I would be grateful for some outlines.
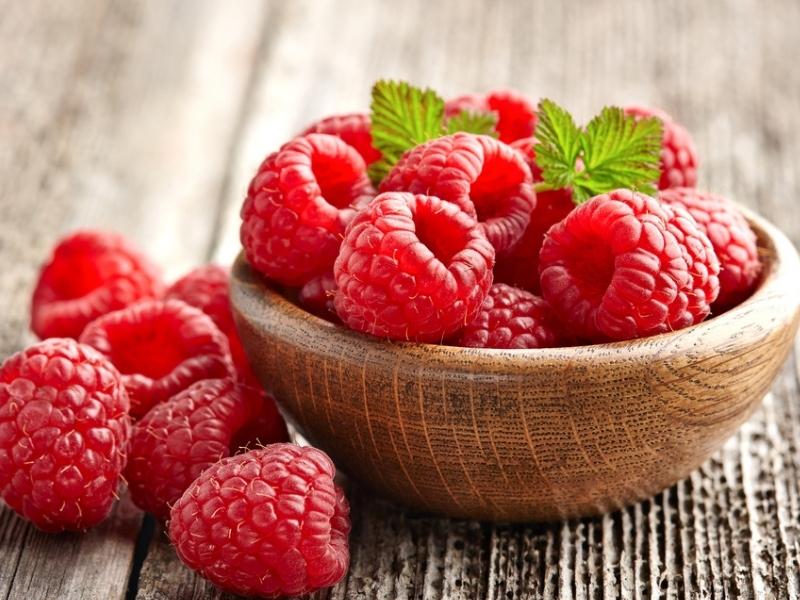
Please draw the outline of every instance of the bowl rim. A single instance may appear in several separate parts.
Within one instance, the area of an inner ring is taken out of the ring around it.
[[[747,208],[737,205],[757,235],[759,254],[768,253],[770,260],[762,263],[764,268],[758,286],[748,298],[725,312],[685,328],[642,338],[603,343],[530,349],[471,348],[441,344],[394,340],[369,335],[326,320],[307,311],[290,300],[251,267],[241,251],[235,260],[231,278],[258,288],[288,318],[301,320],[317,334],[338,336],[348,343],[358,344],[363,352],[370,350],[397,352],[401,350],[414,355],[421,353],[429,360],[435,355],[441,357],[448,355],[454,360],[462,357],[471,361],[483,359],[494,361],[499,357],[510,359],[530,359],[562,361],[602,352],[613,354],[626,353],[666,341],[674,337],[703,329],[711,323],[719,325],[721,320],[735,322],[738,315],[750,310],[783,284],[796,288],[795,312],[800,305],[800,259],[794,245],[776,226]],[[235,308],[237,294],[232,292],[231,299]],[[795,273],[795,284],[789,279]]]

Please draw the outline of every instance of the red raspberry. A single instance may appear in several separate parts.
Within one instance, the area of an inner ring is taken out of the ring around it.
[[[354,219],[348,228],[334,270],[338,290],[334,299],[336,310],[343,322],[355,330],[393,339],[438,342],[448,337],[471,320],[479,309],[491,285],[494,251],[473,219],[455,205],[435,197],[395,192],[380,195]]]
[[[347,570],[349,561],[348,535],[350,530],[349,509],[344,493],[333,481],[335,469],[329,458],[317,449],[286,444],[274,444],[265,448],[224,459],[203,472],[172,508],[169,526],[169,536],[183,562],[222,589],[237,594],[262,597],[293,596],[332,586],[342,579]]]
[[[108,314],[87,325],[79,341],[97,349],[111,361],[122,374],[122,379],[131,400],[131,414],[137,418],[142,417],[153,406],[170,398],[199,380],[228,377],[233,371],[227,340],[210,318],[198,309],[177,300],[145,301],[122,310]]]
[[[87,323],[104,314],[127,306],[137,301],[158,296],[161,292],[161,284],[156,270],[147,259],[118,234],[98,231],[78,231],[61,240],[56,246],[50,259],[42,268],[32,299],[31,328],[39,338],[58,337],[78,337]]]
[[[210,379],[197,382],[167,401],[156,406],[133,428],[128,463],[125,473],[132,499],[136,505],[164,520],[169,517],[169,507],[175,503],[201,472],[221,459],[236,453],[239,447],[288,441],[288,433],[284,422],[277,409],[274,399],[255,387],[242,385],[230,379]]]
[[[338,137],[357,150],[368,166],[381,158],[381,153],[372,146],[371,123],[370,115],[366,113],[352,113],[350,114],[336,115],[325,118],[314,123],[300,134],[305,135],[312,133],[317,133],[333,135]]]
[[[564,325],[578,338],[594,341],[631,339],[679,329],[701,321],[708,315],[719,290],[719,262],[709,240],[689,214],[679,207],[672,209],[645,195],[627,190],[617,190],[596,197],[574,209],[566,218],[549,230],[540,253],[541,284],[544,297],[551,305]]]
[[[454,203],[471,215],[476,216],[487,237],[499,255],[509,251],[521,238],[536,204],[530,171],[521,156],[509,146],[488,136],[458,133],[427,142],[406,153],[382,182],[380,191],[401,191],[435,196]]]
[[[733,203],[723,197],[691,188],[674,188],[660,192],[659,200],[673,206],[682,206],[692,215],[700,227],[708,236],[720,261],[719,285],[720,289],[719,296],[712,306],[715,313],[722,312],[738,304],[752,293],[761,271],[756,237],[745,218]]]
[[[127,445],[130,431],[129,402],[119,373],[110,362],[93,349],[71,339],[53,338],[34,345],[8,358],[0,368],[0,493],[9,507],[44,531],[83,530],[98,524],[108,515],[114,500],[120,474],[125,465]]]
[[[665,189],[674,187],[687,186],[693,187],[696,183],[697,155],[693,141],[689,133],[683,126],[676,122],[666,113],[660,110],[636,106],[625,107],[625,113],[638,117],[657,117],[663,122],[663,138],[661,154],[661,175],[658,184],[658,189]]]
[[[286,285],[301,286],[312,277],[331,269],[338,251],[344,229],[355,213],[356,208],[368,202],[375,193],[367,177],[365,163],[356,150],[337,137],[323,134],[310,134],[291,141],[265,159],[251,182],[242,210],[241,240],[249,263],[269,278]]]
[[[459,345],[464,347],[519,349],[546,348],[562,345],[561,327],[547,302],[529,292],[500,283],[491,287],[481,309],[473,321],[460,332]]]
[[[521,156],[528,166],[531,171],[533,182],[542,182],[542,170],[536,162],[535,147],[538,141],[534,136],[518,139],[509,145],[519,152]]]
[[[446,101],[445,106],[445,117],[450,118],[455,116],[463,111],[472,112],[492,112],[488,105],[485,95],[479,94],[471,93],[457,96]]]
[[[540,291],[539,274],[539,254],[546,232],[556,223],[564,219],[575,206],[570,190],[565,189],[540,192],[536,193],[537,202],[529,224],[520,240],[510,252],[498,258],[494,271],[494,281],[506,283],[537,293]],[[519,151],[526,160],[532,173],[534,182],[541,182],[541,170],[535,162],[535,138],[531,137],[515,141],[511,146]]]
[[[335,311],[333,300],[336,288],[336,284],[333,272],[331,271],[310,280],[300,289],[298,296],[298,300],[301,306],[313,314],[329,320],[333,319],[338,320]]]
[[[229,291],[229,269],[218,265],[209,264],[194,269],[176,281],[166,290],[165,299],[173,299],[180,300],[201,310],[211,318],[217,326],[227,337],[234,364],[242,376],[246,378],[250,377],[250,365],[238,334],[230,304]]]
[[[536,128],[537,117],[533,104],[521,94],[512,90],[495,90],[483,96],[474,94],[463,95],[448,101],[445,106],[445,113],[447,117],[451,117],[464,110],[476,112],[494,112],[498,118],[496,128],[501,142],[509,143],[521,138],[532,136]]]

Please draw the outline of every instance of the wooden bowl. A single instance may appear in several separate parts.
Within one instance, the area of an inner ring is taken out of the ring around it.
[[[756,293],[736,308],[695,326],[672,333],[627,342],[543,350],[491,350],[390,342],[354,332],[312,316],[269,287],[240,256],[233,269],[231,295],[242,340],[260,381],[281,399],[283,407],[312,443],[329,452],[340,468],[390,499],[421,510],[454,517],[519,521],[539,521],[599,514],[648,497],[684,478],[724,443],[759,405],[791,348],[800,317],[800,263],[793,245],[771,223],[747,213],[758,236],[765,274]]]

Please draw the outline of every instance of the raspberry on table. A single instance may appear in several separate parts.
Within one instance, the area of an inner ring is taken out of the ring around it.
[[[266,158],[251,181],[241,213],[242,220],[240,235],[248,262],[268,278],[288,286],[301,286],[310,279],[331,269],[337,254],[344,229],[359,207],[367,203],[375,194],[367,176],[365,162],[354,148],[335,136],[323,134],[309,134],[294,139]]]
[[[447,101],[445,105],[445,114],[448,118],[454,116],[463,110],[475,112],[494,112],[497,116],[497,124],[495,128],[501,141],[507,143],[533,135],[537,121],[537,116],[533,103],[521,94],[513,90],[494,90],[485,95],[473,94],[466,94]]]
[[[474,220],[455,205],[435,197],[399,192],[388,192],[380,195],[352,221],[346,232],[334,269],[338,290],[334,298],[335,308],[344,323],[355,330],[386,338],[424,342],[440,342],[472,320],[482,304],[491,285],[494,250]]]
[[[130,428],[129,401],[118,370],[94,349],[67,338],[52,338],[33,345],[7,359],[0,368],[0,494],[9,507],[44,531],[84,530],[101,522],[111,510],[121,472],[125,465]]]
[[[240,448],[289,441],[288,432],[273,398],[258,388],[242,384],[230,379],[210,379],[200,381],[150,410],[144,418],[135,424],[131,438],[128,463],[125,473],[132,499],[137,506],[163,520],[168,518],[169,510],[201,472],[221,459],[238,452]]]
[[[689,214],[679,207],[671,208],[650,197],[628,190],[617,190],[600,195],[577,207],[562,221],[549,230],[540,253],[541,284],[543,295],[568,331],[576,338],[593,342],[638,338],[679,329],[701,321],[710,313],[710,306],[719,292],[719,261],[708,238]]]
[[[757,239],[744,216],[732,202],[721,196],[691,188],[673,188],[660,192],[659,199],[672,206],[680,206],[688,210],[699,226],[707,235],[720,261],[719,285],[720,289],[717,299],[712,306],[712,311],[716,313],[723,312],[739,303],[751,294],[758,280],[762,268],[758,255]]]
[[[245,378],[250,377],[250,365],[238,334],[230,304],[229,289],[229,269],[218,265],[210,264],[195,268],[172,284],[166,291],[164,298],[180,300],[201,310],[211,318],[217,326],[227,337],[232,358],[238,372]]]
[[[507,145],[488,136],[463,133],[457,133],[426,142],[403,155],[381,184],[380,191],[399,191],[435,196],[456,204],[464,211],[477,218],[485,234],[499,256],[510,251],[521,238],[536,205],[530,170],[518,152]]]
[[[335,585],[346,573],[349,562],[348,536],[350,529],[349,508],[343,492],[334,482],[335,468],[327,455],[317,449],[286,444],[274,444],[265,448],[226,458],[205,470],[172,508],[168,535],[182,561],[221,589],[237,594],[264,597],[299,595]]]
[[[158,297],[162,289],[158,272],[148,259],[126,241],[121,235],[100,231],[84,230],[73,233],[59,241],[47,263],[42,268],[33,295],[31,309],[31,327],[35,334],[42,339],[52,337],[78,337],[86,324],[98,317],[143,299]]]
[[[508,253],[498,257],[494,272],[494,280],[536,293],[540,293],[539,272],[539,254],[545,235],[550,228],[568,215],[575,207],[571,192],[566,189],[542,191],[536,194],[537,201],[528,226],[519,242]],[[540,182],[542,173],[535,161],[535,146],[537,141],[533,136],[515,141],[511,146],[523,156],[532,172],[534,182]]]
[[[372,146],[371,125],[371,119],[369,113],[349,113],[351,114],[334,115],[315,122],[306,128],[301,135],[306,135],[312,133],[317,133],[333,135],[338,137],[357,150],[368,166],[381,158],[381,153]]]
[[[663,122],[663,137],[661,155],[661,174],[658,184],[658,189],[687,186],[692,187],[696,185],[698,160],[693,140],[686,129],[669,115],[661,110],[636,106],[631,106],[624,109],[626,114],[638,117],[657,117]]]
[[[333,271],[325,273],[310,280],[299,290],[298,297],[298,303],[309,312],[327,320],[338,321],[333,300],[336,288],[336,283]]]
[[[547,302],[531,293],[505,284],[499,283],[492,286],[478,314],[460,333],[458,345],[466,347],[487,348],[520,349],[548,348],[564,345],[565,339],[561,332],[562,328]]]
[[[120,372],[131,402],[131,414],[139,419],[152,407],[170,398],[200,379],[225,378],[234,372],[226,337],[205,313],[179,300],[153,301],[139,303],[122,310],[110,313],[89,324],[81,336],[80,341],[98,350],[111,361]]]

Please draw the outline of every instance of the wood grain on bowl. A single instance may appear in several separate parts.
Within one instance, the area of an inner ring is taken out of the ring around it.
[[[764,262],[764,278],[754,295],[736,308],[698,325],[676,332],[628,342],[546,350],[488,350],[390,342],[353,332],[310,315],[276,292],[240,258],[234,267],[231,294],[241,337],[261,383],[276,393],[292,418],[311,441],[331,454],[339,467],[387,497],[421,510],[457,517],[502,520],[548,520],[601,513],[647,497],[685,477],[718,448],[757,407],[789,352],[800,320],[800,263],[792,244],[773,226],[757,216],[747,214],[758,235]]]

